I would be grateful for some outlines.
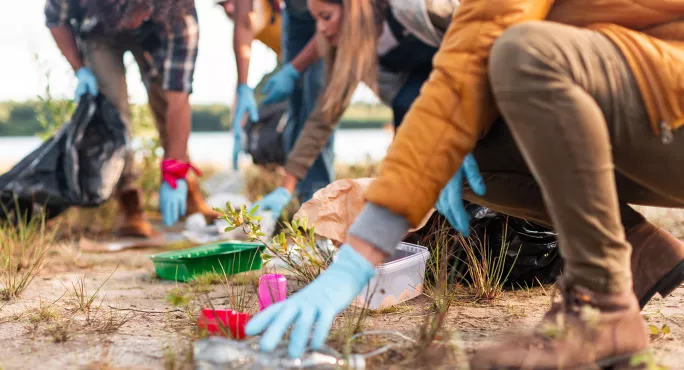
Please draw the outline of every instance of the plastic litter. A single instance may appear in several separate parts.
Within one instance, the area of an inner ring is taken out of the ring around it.
[[[261,244],[232,241],[199,246],[185,250],[166,252],[149,256],[154,264],[156,273],[163,279],[181,281],[187,281],[200,274],[214,272],[224,273],[230,275],[260,269],[263,261],[261,255],[266,247]]]
[[[207,330],[209,333],[217,335],[223,335],[222,329],[225,329],[229,330],[232,337],[239,340],[245,338],[245,327],[247,323],[251,318],[251,315],[247,313],[242,313],[232,310],[225,310],[206,308],[200,313],[197,323],[198,328]]]
[[[258,295],[258,299],[260,310],[262,310],[275,303],[285,300],[287,296],[287,281],[284,275],[276,274],[264,274],[259,278]]]
[[[194,357],[196,370],[223,370],[233,369],[256,370],[321,369],[320,370],[338,369],[365,370],[365,360],[363,356],[353,355],[345,359],[341,354],[329,348],[325,348],[319,351],[307,351],[304,356],[298,359],[289,359],[287,352],[287,344],[285,340],[273,353],[264,353],[259,350],[258,338],[241,341],[237,341],[219,337],[210,337],[194,342]]]
[[[354,305],[374,310],[390,307],[409,300],[422,294],[424,283],[426,263],[430,256],[430,252],[426,248],[416,245],[401,242],[397,247],[395,254],[392,259],[376,267],[377,275],[369,283],[355,300]]]
[[[34,213],[44,212],[47,218],[55,217],[71,206],[90,207],[99,206],[110,198],[121,176],[125,162],[127,142],[126,130],[117,109],[101,95],[95,98],[89,95],[83,95],[71,119],[52,137],[13,167],[10,171],[0,177],[0,219],[16,220],[16,209],[30,217]]]
[[[287,350],[287,341],[283,341],[276,350],[270,353],[261,352],[257,338],[251,338],[241,341],[237,341],[219,337],[211,337],[194,342],[194,357],[197,370],[239,369],[258,370],[322,369],[320,370],[337,369],[364,370],[366,366],[366,359],[381,355],[393,349],[399,349],[404,347],[395,341],[366,353],[344,356],[333,349],[326,346],[317,351],[309,350],[300,359],[290,359]],[[390,330],[378,330],[358,333],[349,338],[347,345],[351,345],[356,339],[367,336],[382,336],[387,338],[394,337],[406,343],[416,344],[416,340],[399,332]]]

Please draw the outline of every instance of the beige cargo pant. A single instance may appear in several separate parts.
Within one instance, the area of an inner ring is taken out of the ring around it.
[[[159,135],[161,146],[166,149],[167,137],[165,125],[166,120],[167,102],[165,93],[158,78],[151,78],[151,63],[146,59],[146,55],[132,37],[125,35],[108,38],[94,38],[86,40],[83,44],[83,52],[86,65],[93,73],[97,79],[99,91],[119,110],[122,120],[126,126],[129,139],[132,131],[131,111],[128,96],[126,77],[126,67],[124,63],[124,55],[128,50],[132,53],[140,70],[142,79],[147,91],[149,104]],[[134,151],[129,147],[126,163],[118,187],[119,192],[131,189],[136,187],[137,174],[134,168]]]
[[[643,218],[627,204],[684,208],[684,130],[675,131],[673,144],[665,144],[651,130],[642,99],[634,78],[620,51],[609,39],[594,31],[547,22],[530,22],[509,29],[499,38],[491,52],[489,67],[490,81],[498,107],[504,119],[496,123],[479,143],[474,153],[487,186],[487,195],[478,197],[466,189],[464,198],[510,215],[531,220],[554,227],[558,233],[560,249],[566,262],[565,279],[601,292],[617,292],[632,288],[630,266],[631,247],[625,239],[625,229],[639,223]]]

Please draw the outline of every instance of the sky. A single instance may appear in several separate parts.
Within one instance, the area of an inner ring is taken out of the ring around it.
[[[0,64],[0,101],[21,101],[34,99],[44,93],[47,80],[45,73],[50,72],[50,86],[53,96],[63,98],[72,98],[76,80],[70,67],[57,48],[48,30],[44,25],[44,0],[0,0],[0,54],[2,58]],[[236,86],[236,74],[234,54],[232,50],[232,24],[221,8],[216,6],[213,0],[196,0],[200,29],[199,49],[191,100],[195,104],[232,104]],[[264,74],[272,70],[276,64],[275,54],[259,42],[255,42],[252,49],[253,55],[250,66],[249,83],[252,87],[256,85]],[[127,78],[130,100],[135,103],[145,103],[147,99],[137,66],[131,55],[127,54],[124,61],[127,66]],[[372,93],[362,87],[357,93],[354,100],[375,101]]]

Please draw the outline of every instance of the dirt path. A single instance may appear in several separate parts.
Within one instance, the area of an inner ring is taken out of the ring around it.
[[[0,368],[8,369],[178,369],[190,347],[195,318],[170,306],[164,298],[178,285],[171,282],[158,280],[153,273],[153,264],[146,258],[153,250],[140,250],[109,254],[57,257],[34,282],[20,300],[4,305],[0,311]],[[539,319],[549,304],[548,292],[541,288],[525,291],[504,293],[501,298],[491,302],[457,302],[451,309],[447,319],[447,327],[459,333],[467,348],[481,345],[487,340],[515,327],[530,327]],[[684,369],[684,287],[680,287],[673,295],[664,300],[656,297],[643,312],[649,324],[661,328],[666,325],[671,329],[671,334],[656,336],[653,345],[658,361],[672,369]],[[95,304],[105,297],[100,310],[101,316],[112,315],[129,319],[121,327],[110,331],[90,328],[78,314],[69,328],[66,340],[61,343],[54,343],[60,336],[59,323],[63,322],[73,304],[73,295],[63,294],[83,277],[89,294],[94,292],[119,265],[118,269],[104,285]],[[426,297],[420,297],[393,312],[368,317],[366,329],[391,329],[414,335],[424,320],[429,302]],[[52,307],[57,313],[56,317],[36,318],[36,308],[46,307],[58,300]],[[225,292],[221,285],[213,285],[214,304],[225,305]],[[131,309],[151,312],[110,310],[110,306]]]

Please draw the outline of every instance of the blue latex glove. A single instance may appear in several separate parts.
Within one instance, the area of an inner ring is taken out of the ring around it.
[[[272,77],[269,80],[261,91],[268,96],[264,99],[264,104],[270,104],[282,102],[288,98],[294,91],[296,83],[300,76],[299,72],[295,69],[291,63],[288,63]]]
[[[371,263],[358,253],[350,246],[345,244],[341,247],[335,262],[316,279],[303,289],[285,300],[269,307],[249,321],[246,327],[246,335],[256,335],[266,330],[260,342],[261,349],[268,352],[273,351],[279,344],[288,328],[295,324],[290,336],[289,355],[293,358],[299,358],[304,354],[312,329],[311,345],[312,349],[320,349],[325,343],[335,317],[350,304],[368,283],[375,274],[375,270]]]
[[[242,129],[240,124],[245,114],[249,114],[250,121],[256,122],[259,118],[257,103],[252,89],[247,84],[239,84],[237,90],[237,102],[235,108],[235,112],[232,124],[234,138],[233,157],[233,169],[238,170],[238,162],[239,154],[242,150]]]
[[[96,78],[89,69],[85,67],[81,67],[81,68],[77,70],[75,74],[77,78],[77,86],[75,92],[75,100],[79,100],[82,95],[89,94],[94,97],[98,95],[98,87]]]
[[[162,181],[161,187],[159,193],[159,202],[164,224],[169,227],[178,222],[181,217],[185,216],[186,212],[187,195],[188,189],[186,180],[178,179],[176,182],[176,189],[172,188],[166,181]]]
[[[272,211],[273,217],[276,221],[280,217],[284,209],[289,203],[292,197],[289,191],[283,187],[279,187],[272,192],[263,197],[262,199],[253,204],[253,206],[259,205],[259,210],[268,210]]]
[[[436,205],[436,209],[447,218],[452,227],[459,231],[463,236],[467,237],[470,231],[469,224],[471,218],[463,206],[462,195],[463,178],[465,177],[474,193],[480,196],[484,195],[486,191],[484,181],[481,176],[476,162],[472,154],[468,154],[465,158],[462,166],[456,174],[452,178],[447,185],[442,191]]]

